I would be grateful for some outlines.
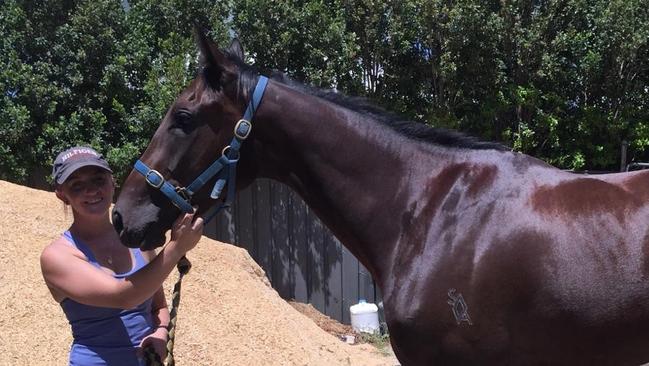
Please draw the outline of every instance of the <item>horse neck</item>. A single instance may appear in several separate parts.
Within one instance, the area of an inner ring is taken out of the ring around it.
[[[313,96],[304,94],[281,84],[271,83],[255,122],[255,154],[259,163],[260,175],[280,181],[294,189],[346,247],[371,271],[377,281],[381,280],[381,268],[385,268],[399,238],[399,224],[409,202],[406,198],[411,184],[416,183],[417,167],[413,166],[421,144],[401,136],[388,127],[365,116]]]

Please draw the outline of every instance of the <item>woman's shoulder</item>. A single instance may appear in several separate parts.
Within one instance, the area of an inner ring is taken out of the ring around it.
[[[64,260],[70,256],[74,256],[76,257],[85,259],[85,255],[78,249],[63,235],[61,235],[50,243],[46,245],[41,253],[41,263],[56,260]]]

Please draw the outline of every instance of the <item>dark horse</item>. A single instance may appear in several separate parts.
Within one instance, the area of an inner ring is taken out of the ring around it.
[[[294,189],[353,254],[370,270],[382,293],[393,350],[403,365],[636,365],[649,360],[649,172],[587,176],[561,171],[529,156],[512,152],[498,144],[481,142],[461,134],[400,120],[362,100],[311,88],[275,76],[270,80],[254,117],[252,132],[242,145],[237,171],[237,189],[262,176],[282,182]],[[140,160],[173,185],[187,185],[223,153],[260,77],[244,61],[238,41],[221,52],[209,38],[198,36],[204,62],[200,73],[173,103]],[[114,210],[114,224],[126,245],[153,248],[163,244],[163,235],[180,211],[138,172],[132,172],[125,182]],[[211,185],[196,191],[191,199],[202,215],[217,201],[209,199]]]

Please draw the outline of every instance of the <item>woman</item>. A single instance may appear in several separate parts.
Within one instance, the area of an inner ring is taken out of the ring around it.
[[[56,196],[72,209],[74,220],[68,231],[45,248],[40,257],[42,273],[54,299],[60,304],[71,326],[74,340],[71,348],[69,365],[117,365],[121,366],[144,365],[141,349],[150,344],[163,361],[166,355],[167,326],[169,322],[169,314],[161,285],[183,255],[195,246],[202,234],[203,222],[201,218],[193,219],[193,215],[184,215],[177,220],[172,228],[170,241],[157,255],[153,252],[143,252],[123,246],[109,219],[109,210],[113,198],[115,185],[109,165],[95,150],[87,147],[75,147],[60,153],[54,162],[53,175]]]

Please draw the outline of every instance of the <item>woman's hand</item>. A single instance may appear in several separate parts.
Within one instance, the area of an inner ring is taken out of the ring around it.
[[[166,328],[157,328],[154,332],[147,336],[141,341],[139,349],[140,352],[144,352],[147,347],[151,347],[160,358],[163,363],[167,355],[167,350],[166,346],[168,338],[168,332]]]
[[[190,214],[185,214],[177,219],[172,226],[171,241],[175,241],[184,253],[192,249],[193,249],[202,235],[203,229],[203,218],[199,217],[193,221],[194,213]]]

